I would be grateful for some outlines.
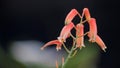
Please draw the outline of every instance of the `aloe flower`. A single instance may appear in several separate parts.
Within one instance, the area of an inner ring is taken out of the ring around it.
[[[88,21],[89,21],[91,17],[90,13],[88,8],[84,8],[83,11],[82,17],[85,13],[85,16]]]
[[[105,50],[107,47],[106,46],[100,37],[97,35],[96,38],[96,43],[100,46],[103,51],[105,51]]]
[[[72,9],[68,14],[65,19],[65,24],[69,24],[77,14],[78,15],[80,16],[80,15],[76,9]]]
[[[90,39],[88,40],[91,42],[95,42],[97,33],[97,29],[96,20],[95,18],[91,18],[88,22],[89,24],[89,31],[88,35]]]
[[[66,42],[66,40],[69,36],[70,38],[70,32],[74,26],[74,24],[72,22],[70,23],[69,24],[64,26],[61,31],[60,36],[58,38],[59,41],[62,42]]]
[[[84,33],[84,25],[82,24],[77,24],[76,27],[76,47],[83,48],[81,47],[85,47],[84,42],[84,35],[83,37]]]
[[[90,30],[88,34],[89,39],[90,37],[89,41],[92,42],[96,42],[102,49],[103,50],[105,51],[106,47],[107,48],[102,40],[97,34],[97,29],[96,20],[93,18],[92,18],[88,21],[90,29]]]
[[[42,51],[45,47],[56,44],[57,45],[56,47],[57,51],[60,50],[61,50],[62,43],[58,40],[54,40],[50,41],[47,43],[42,47],[41,48]]]

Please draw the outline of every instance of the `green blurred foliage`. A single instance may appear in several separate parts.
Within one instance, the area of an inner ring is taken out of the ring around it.
[[[70,58],[70,59],[66,65],[65,64],[65,68],[97,68],[97,64],[99,59],[98,60],[100,53],[99,48],[97,44],[93,43],[85,42],[86,47],[81,49],[81,51],[79,48],[77,54],[72,58]]]
[[[100,51],[99,52],[100,49],[98,45],[94,43],[85,42],[86,47],[81,49],[81,51],[79,48],[77,54],[72,58],[70,58],[70,59],[66,65],[65,68],[97,68],[97,64],[99,59]],[[0,68],[56,68],[54,67],[48,67],[47,64],[41,65],[42,64],[38,65],[32,63],[27,65],[27,66],[15,60],[11,57],[10,56],[10,55],[5,53],[0,46]],[[62,66],[58,67],[61,68],[61,67]]]
[[[0,68],[26,68],[24,65],[18,62],[13,59],[7,54],[3,51],[1,47],[0,48]]]
[[[45,65],[40,64],[40,65],[35,64],[31,63],[27,65],[25,65],[17,61],[10,56],[10,54],[6,54],[2,48],[0,46],[0,68],[54,68],[52,67],[48,67]]]

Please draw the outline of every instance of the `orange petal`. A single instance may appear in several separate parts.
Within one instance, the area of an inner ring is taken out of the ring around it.
[[[70,32],[74,26],[74,24],[72,22],[70,23],[69,24],[64,26],[61,31],[60,36],[59,35],[58,39],[60,42],[65,42],[68,37],[70,36]]]
[[[76,27],[76,37],[77,35],[76,42],[76,47],[82,48],[80,47],[85,47],[84,44],[84,35],[83,37],[84,33],[84,25],[82,24],[77,24]]]
[[[72,9],[68,14],[66,17],[65,22],[65,24],[69,24],[77,14],[80,16],[79,12],[75,9]]]
[[[89,41],[94,42],[95,42],[97,33],[97,27],[95,18],[92,18],[88,21],[89,25],[89,31],[88,35],[90,39],[89,40]]]
[[[55,44],[57,45],[56,48],[56,50],[58,46],[59,48],[59,50],[62,45],[61,41],[60,43],[59,40],[53,40],[51,41],[50,41],[47,43],[42,47],[41,48],[42,51],[45,47]]]
[[[96,38],[96,43],[101,47],[104,52],[107,47],[106,46],[100,37],[97,35]]]
[[[82,17],[85,13],[85,16],[88,21],[89,19],[90,21],[91,16],[88,8],[84,8],[83,11]]]

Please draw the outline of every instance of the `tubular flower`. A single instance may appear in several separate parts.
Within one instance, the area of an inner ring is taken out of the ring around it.
[[[62,44],[63,43],[59,42],[59,40],[54,40],[50,41],[47,43],[42,47],[41,48],[42,51],[45,47],[55,44],[58,45],[56,47],[57,51],[61,49]]]
[[[85,16],[88,21],[89,21],[91,17],[90,13],[88,8],[84,8],[83,11],[82,17],[85,13]]]
[[[76,27],[76,38],[77,36],[76,41],[76,47],[80,47],[79,48],[85,47],[84,42],[84,35],[83,37],[84,33],[84,25],[82,24],[77,24]]]
[[[103,51],[105,51],[105,50],[107,47],[106,46],[100,37],[97,35],[96,38],[96,43],[100,46]]]
[[[76,9],[72,9],[68,14],[65,19],[65,24],[69,24],[78,13],[79,17],[80,15]]]
[[[61,31],[60,36],[58,38],[59,41],[62,42],[66,42],[66,40],[69,36],[70,38],[70,32],[74,26],[74,24],[72,22],[70,23],[69,24],[64,26]]]
[[[90,27],[88,35],[90,39],[89,40],[89,41],[94,42],[95,42],[97,33],[97,27],[95,18],[92,18],[88,21],[89,25],[89,29]]]

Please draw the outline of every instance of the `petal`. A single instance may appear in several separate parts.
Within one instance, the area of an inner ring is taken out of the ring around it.
[[[83,11],[82,17],[85,13],[85,16],[88,21],[89,19],[90,21],[91,16],[88,8],[84,8]]]
[[[105,50],[107,47],[106,46],[100,37],[97,35],[96,38],[96,42],[101,48],[101,49],[105,51]]]
[[[68,14],[65,19],[65,24],[69,24],[77,14],[80,16],[79,12],[75,9],[72,9]]]
[[[70,36],[70,32],[74,26],[74,24],[72,22],[70,23],[69,24],[64,26],[61,31],[60,36],[59,35],[58,39],[60,42],[65,42],[68,37]]]
[[[76,27],[76,38],[77,36],[76,41],[76,47],[80,47],[79,48],[85,47],[84,42],[84,35],[83,37],[84,33],[84,25],[82,24],[77,24]]]
[[[55,44],[57,45],[56,48],[59,47],[63,46],[62,45],[61,41],[60,43],[59,40],[54,40],[50,41],[47,43],[42,47],[41,48],[42,51],[45,47]]]
[[[89,30],[88,37],[90,38],[89,41],[94,42],[95,42],[97,33],[97,27],[95,18],[92,18],[88,21],[89,25]]]

